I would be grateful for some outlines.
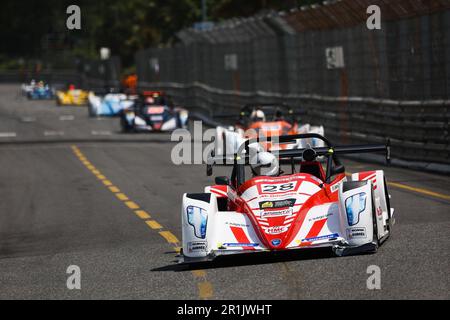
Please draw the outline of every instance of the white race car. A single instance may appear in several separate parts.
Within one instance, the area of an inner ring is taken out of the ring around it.
[[[385,152],[389,155],[389,145],[371,145],[334,147],[325,137],[315,134],[276,137],[279,143],[294,142],[299,139],[320,139],[327,147],[279,150],[279,159],[272,154],[264,151],[252,155],[250,146],[254,142],[246,141],[231,159],[221,156],[211,156],[208,162],[208,175],[212,175],[212,166],[229,163],[233,169],[230,177],[217,177],[214,185],[205,187],[203,192],[184,194],[181,208],[182,230],[182,250],[179,262],[188,263],[213,260],[216,256],[265,252],[280,252],[290,250],[329,247],[338,256],[377,252],[378,247],[391,235],[394,220],[384,172],[380,170],[356,173],[347,178],[343,164],[337,159],[340,154],[371,152]],[[278,164],[281,159],[296,160],[289,174],[284,173]],[[320,155],[327,159],[326,172],[322,164],[316,160]],[[245,165],[251,166],[252,176],[246,177]]]

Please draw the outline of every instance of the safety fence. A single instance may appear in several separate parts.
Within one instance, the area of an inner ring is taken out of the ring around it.
[[[449,111],[450,77],[450,2],[442,0],[418,1],[414,0],[383,1],[379,0],[344,0],[326,2],[322,5],[307,7],[287,13],[275,13],[243,19],[236,19],[220,23],[210,30],[185,29],[178,33],[179,42],[171,47],[146,49],[135,54],[139,80],[142,87],[164,89],[185,105],[200,106],[211,116],[236,113],[243,104],[251,102],[284,102],[305,110],[304,121],[324,125],[326,134],[338,142],[380,142],[390,138],[394,147],[393,155],[401,159],[430,162],[450,163]],[[381,30],[369,30],[366,25],[367,9],[371,5],[379,5],[382,16]]]
[[[43,81],[57,88],[66,86],[71,83],[79,87],[88,89],[99,88],[116,88],[120,86],[121,66],[119,57],[114,56],[107,60],[83,59],[77,63],[76,69],[62,70],[46,69],[37,71],[28,69],[8,71],[0,71],[0,83],[28,83],[33,79],[37,81]]]

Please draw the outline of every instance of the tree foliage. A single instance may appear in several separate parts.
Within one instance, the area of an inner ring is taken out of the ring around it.
[[[5,27],[0,29],[0,58],[38,57],[67,50],[83,56],[96,56],[99,48],[105,46],[110,48],[113,54],[120,55],[126,64],[130,64],[137,49],[170,43],[177,31],[201,20],[201,0],[77,0],[30,0],[24,3],[14,0],[3,0],[0,15],[0,20]],[[217,21],[238,16],[248,16],[263,10],[283,10],[309,3],[318,2],[318,0],[207,0],[208,20]],[[69,31],[66,27],[66,8],[73,3],[81,7],[82,23],[82,30]]]

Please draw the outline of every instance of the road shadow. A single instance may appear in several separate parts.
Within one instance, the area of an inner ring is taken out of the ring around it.
[[[274,252],[267,252],[244,254],[225,256],[219,256],[213,261],[190,263],[183,263],[181,264],[174,261],[174,264],[152,269],[151,271],[158,272],[170,271],[177,272],[181,272],[197,270],[218,269],[245,266],[252,266],[277,263],[297,261],[337,258],[330,248],[318,248],[320,249],[297,250]]]

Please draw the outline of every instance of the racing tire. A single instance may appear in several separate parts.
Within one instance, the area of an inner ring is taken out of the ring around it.
[[[88,106],[88,113],[90,117],[97,117],[97,116],[96,112],[95,112],[93,107],[91,103],[89,103]]]
[[[129,133],[133,131],[133,129],[126,121],[122,116],[120,119],[121,129],[121,131],[124,133]]]

